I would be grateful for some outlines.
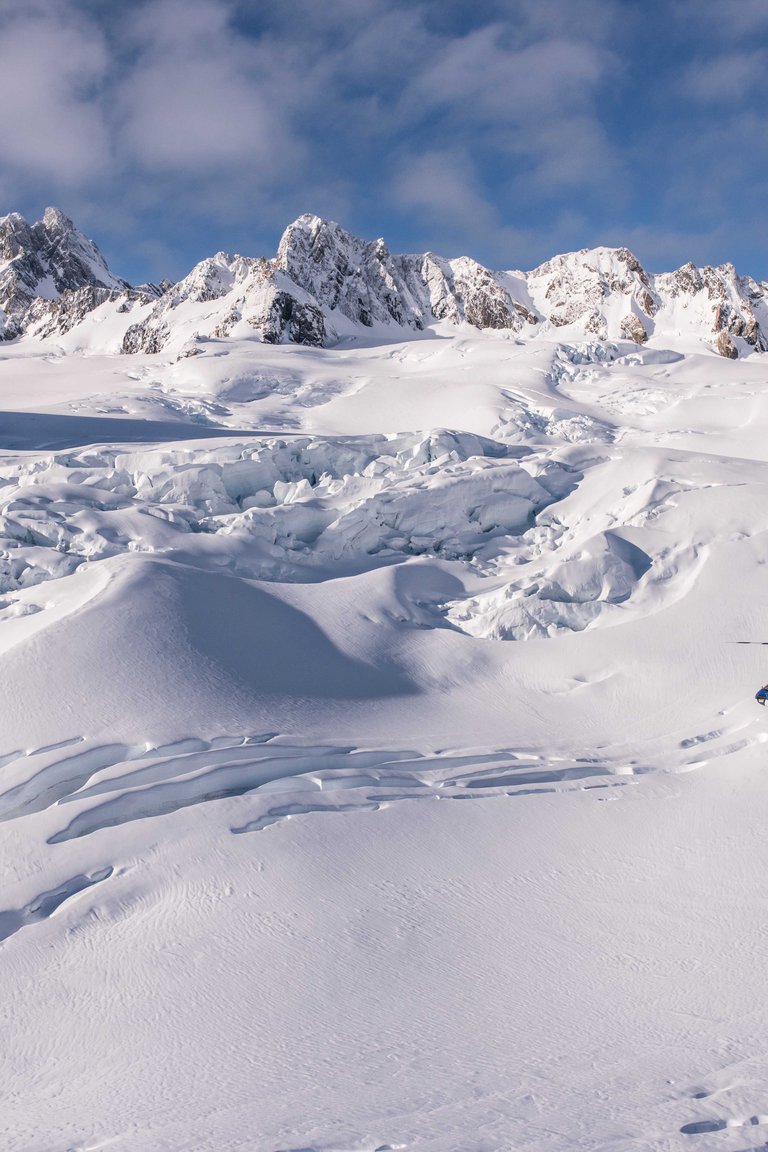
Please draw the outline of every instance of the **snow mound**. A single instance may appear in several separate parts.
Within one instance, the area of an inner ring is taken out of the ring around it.
[[[539,579],[511,584],[450,607],[446,615],[452,623],[471,635],[489,638],[518,640],[555,635],[559,631],[580,631],[595,624],[606,611],[640,594],[644,578],[653,566],[653,559],[639,547],[615,532],[607,532],[594,537],[581,549],[546,569]]]

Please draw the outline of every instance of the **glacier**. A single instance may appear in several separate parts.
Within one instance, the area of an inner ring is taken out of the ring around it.
[[[532,272],[492,271],[467,258],[397,254],[310,214],[289,225],[273,258],[215,254],[178,283],[128,285],[64,214],[50,208],[36,225],[15,214],[0,219],[0,672],[2,676],[0,981],[7,1068],[2,1127],[10,1151],[382,1152],[386,1150],[743,1152],[767,1139],[763,974],[767,717],[752,697],[767,673],[768,425],[766,286],[726,266],[649,274],[626,248],[559,255]]]

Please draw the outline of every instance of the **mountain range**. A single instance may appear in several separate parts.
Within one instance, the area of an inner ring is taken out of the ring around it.
[[[196,354],[207,341],[246,336],[266,342],[326,347],[349,338],[403,339],[404,334],[461,325],[507,332],[522,339],[583,339],[661,343],[664,347],[703,344],[729,359],[768,350],[768,283],[738,274],[733,264],[699,268],[690,262],[670,273],[650,274],[627,248],[598,247],[556,256],[529,272],[492,270],[467,257],[449,259],[432,253],[391,254],[383,239],[364,241],[334,223],[306,213],[285,229],[274,258],[250,257],[220,252],[200,262],[178,283],[132,285],[112,273],[97,246],[59,209],[47,208],[41,221],[31,224],[16,212],[0,218],[0,339],[43,338],[66,334],[90,319],[107,320],[113,352]]]

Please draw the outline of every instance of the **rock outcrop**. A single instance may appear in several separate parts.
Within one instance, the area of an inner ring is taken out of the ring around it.
[[[620,326],[620,330],[624,338],[632,341],[638,344],[644,344],[648,339],[648,334],[639,316],[635,314],[631,313],[621,319]]]

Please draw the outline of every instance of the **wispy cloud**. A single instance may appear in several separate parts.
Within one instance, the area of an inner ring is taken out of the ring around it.
[[[393,178],[391,186],[394,195],[401,206],[429,215],[438,215],[442,224],[456,231],[481,233],[499,226],[497,215],[482,193],[474,184],[471,165],[464,157],[454,152],[425,152],[403,158],[399,171]]]
[[[740,104],[759,94],[764,96],[768,83],[768,52],[763,49],[750,49],[738,52],[728,51],[695,61],[683,69],[680,81],[680,92],[682,96],[704,105],[713,106],[736,103]]]
[[[280,174],[285,164],[295,160],[297,140],[287,129],[286,113],[291,107],[290,85],[282,95],[277,60],[257,43],[238,36],[232,27],[230,7],[214,0],[157,0],[144,6],[127,31],[128,43],[135,53],[135,64],[126,72],[116,90],[117,126],[125,157],[146,170],[222,178],[222,167],[230,179],[233,167],[253,178],[255,168],[264,183]]]
[[[8,194],[37,182],[48,182],[54,187],[72,188],[105,174],[111,162],[111,143],[102,100],[102,86],[109,72],[110,57],[103,33],[65,0],[55,4],[32,1],[22,6],[5,2],[0,9],[2,32],[0,39],[0,103],[4,109],[0,176]]]
[[[719,0],[671,0],[670,13],[692,40],[702,39],[722,45],[727,43],[746,39],[754,42],[755,36],[768,28],[768,7],[763,0],[739,0],[726,6]]]

